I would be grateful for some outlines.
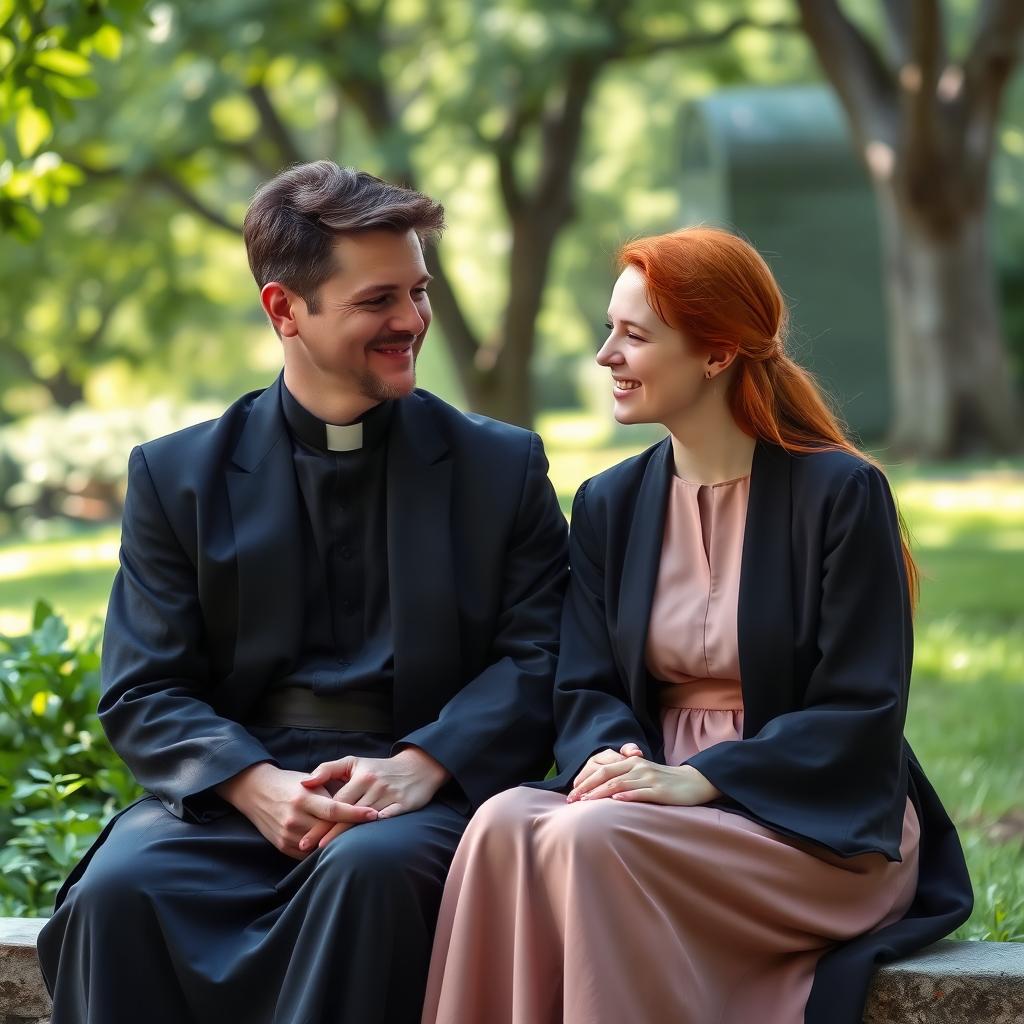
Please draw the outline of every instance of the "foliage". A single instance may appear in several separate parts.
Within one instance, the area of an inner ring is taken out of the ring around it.
[[[113,813],[139,795],[138,785],[105,740],[95,712],[99,694],[98,633],[94,631],[77,645],[69,642],[67,625],[43,602],[36,603],[31,632],[22,636],[0,636],[0,914],[6,915],[46,915],[58,886]]]
[[[0,428],[0,537],[8,530],[21,533],[30,532],[38,521],[60,515],[79,521],[114,521],[119,516],[125,487],[128,456],[132,447],[146,440],[219,415],[223,408],[220,403],[178,405],[159,400],[141,408],[100,412],[78,404],[70,410],[53,409]]]
[[[70,188],[83,180],[82,173],[52,152],[40,152],[53,136],[56,123],[75,117],[74,101],[94,96],[99,91],[93,76],[93,57],[115,62],[121,53],[123,34],[141,19],[144,0],[0,0],[0,125],[9,126],[0,136],[0,231],[10,231],[26,240],[39,236],[42,227],[36,212],[50,205],[67,203]]]

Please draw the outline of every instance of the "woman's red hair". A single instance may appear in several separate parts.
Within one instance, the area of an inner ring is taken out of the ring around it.
[[[649,304],[665,323],[682,331],[699,352],[736,351],[735,370],[727,399],[737,423],[748,435],[800,454],[835,448],[879,464],[854,444],[811,375],[786,354],[785,342],[788,314],[783,295],[767,263],[749,243],[726,231],[707,227],[694,227],[628,242],[619,253],[620,267],[633,266],[644,278]],[[904,561],[911,600],[916,604],[919,582],[918,572],[910,550],[907,526],[898,512]]]

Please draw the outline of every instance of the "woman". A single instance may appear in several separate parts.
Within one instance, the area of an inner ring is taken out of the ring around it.
[[[609,311],[609,335],[596,360],[611,371],[616,419],[622,423],[659,422],[670,431],[665,441],[583,484],[573,503],[570,582],[565,608],[555,698],[558,776],[541,787],[514,789],[487,802],[470,824],[452,867],[441,910],[424,1018],[428,1022],[758,1024],[860,1022],[872,966],[938,939],[967,918],[973,898],[956,832],[902,736],[912,655],[911,612],[917,576],[884,475],[847,438],[810,379],[784,352],[785,304],[768,267],[748,244],[724,231],[698,227],[626,244]]]

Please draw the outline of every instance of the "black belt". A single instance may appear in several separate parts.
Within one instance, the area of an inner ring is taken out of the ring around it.
[[[319,696],[307,687],[289,686],[270,690],[260,700],[248,718],[248,724],[259,726],[300,728],[315,730],[391,733],[393,729],[392,698],[391,693],[365,692],[351,692]]]

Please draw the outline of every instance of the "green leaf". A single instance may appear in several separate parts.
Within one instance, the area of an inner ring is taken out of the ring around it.
[[[46,836],[46,848],[52,859],[59,865],[64,865],[68,860],[67,852],[62,837],[51,833]]]
[[[47,784],[24,782],[18,782],[14,789],[12,795],[15,800],[23,800],[35,795],[40,792],[44,791],[48,788]]]
[[[118,60],[121,54],[123,37],[121,31],[113,25],[105,24],[91,38],[92,45],[96,52],[106,59],[112,61]]]
[[[68,627],[60,617],[51,614],[35,632],[35,640],[40,654],[47,655],[53,655],[59,653],[68,637]]]
[[[57,48],[41,50],[34,55],[34,62],[41,67],[69,77],[81,77],[89,74],[92,68],[90,61],[81,54],[71,51]]]
[[[0,68],[5,68],[14,58],[16,54],[16,47],[14,43],[5,36],[0,36]]]
[[[42,221],[25,203],[10,203],[5,208],[5,218],[9,223],[13,232],[24,242],[30,242],[38,238],[42,232]]]
[[[97,83],[92,78],[70,78],[57,75],[45,75],[43,80],[47,87],[51,89],[60,96],[69,99],[81,99],[95,96],[99,90]]]
[[[40,108],[30,105],[19,110],[16,117],[16,133],[19,149],[23,157],[28,158],[35,154],[44,141],[49,139],[52,133],[52,123],[48,114]]]
[[[43,599],[38,599],[33,607],[32,629],[37,630],[42,626],[45,621],[54,615],[54,611],[51,605]]]

